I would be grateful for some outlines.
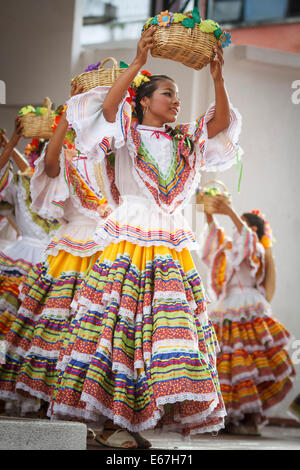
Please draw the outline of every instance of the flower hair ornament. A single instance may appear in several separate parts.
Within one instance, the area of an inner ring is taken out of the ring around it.
[[[133,113],[136,105],[135,100],[138,88],[143,84],[150,81],[151,74],[148,70],[143,70],[137,74],[128,90],[129,95],[126,99],[127,102],[131,105],[132,109]],[[129,66],[125,63],[120,61],[120,67],[122,68],[126,68]]]
[[[35,138],[26,146],[25,150],[25,154],[28,160],[31,169],[35,169],[35,161],[40,155],[46,141],[46,139],[43,139]]]
[[[71,149],[75,148],[74,141],[75,143],[75,132],[72,127],[69,126],[67,131],[66,134],[64,143],[67,147],[67,148]],[[50,127],[52,127],[54,133],[63,114],[66,110],[67,106],[65,105],[61,105],[56,109],[55,114],[54,124]]]
[[[266,216],[262,214],[260,210],[256,209],[254,209],[250,212],[255,215],[256,215],[261,218],[264,222],[264,234],[261,239],[260,242],[264,247],[265,248],[271,247],[273,243],[275,240],[273,236],[271,227],[269,222],[266,218]]]

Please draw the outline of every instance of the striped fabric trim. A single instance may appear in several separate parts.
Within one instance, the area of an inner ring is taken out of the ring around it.
[[[0,192],[4,190],[7,186],[9,182],[9,178],[10,170],[8,164],[7,167],[5,171],[0,180]]]
[[[66,249],[67,250],[78,254],[87,253],[93,250],[98,249],[99,251],[99,246],[94,239],[90,239],[82,241],[83,240],[78,240],[72,239],[68,237],[63,237],[59,239],[53,239],[50,243],[47,248],[47,252],[50,250],[57,250],[58,248],[62,250]]]
[[[120,226],[118,222],[109,217],[102,230],[112,237],[119,240],[124,239],[137,243],[144,243],[148,245],[158,244],[169,246],[172,248],[176,248],[184,246],[188,243],[195,243],[195,238],[192,231],[186,231],[182,229],[179,229],[174,232],[159,230],[151,230],[143,231],[140,227],[127,224]]]

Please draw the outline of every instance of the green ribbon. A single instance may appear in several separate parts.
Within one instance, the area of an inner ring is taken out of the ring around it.
[[[243,164],[242,161],[240,166],[239,152],[237,148],[236,154],[237,156],[237,172],[239,173],[238,184],[238,192],[240,192],[241,181],[242,177],[243,168]]]
[[[122,61],[120,61],[120,68],[124,69],[122,68],[127,68],[130,66],[128,64]]]

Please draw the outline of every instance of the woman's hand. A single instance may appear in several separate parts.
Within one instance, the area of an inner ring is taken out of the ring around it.
[[[213,203],[212,203],[214,210],[214,212],[219,214],[228,215],[231,213],[232,209],[231,203],[228,199],[224,199],[224,197],[220,196],[215,196],[213,199]]]
[[[71,91],[70,96],[73,97],[73,96],[84,92],[83,85],[78,85],[75,79],[71,84]]]
[[[215,53],[214,57],[210,63],[210,70],[213,80],[216,81],[223,79],[222,72],[222,67],[224,64],[223,52],[223,48],[219,45],[218,46],[214,48]]]
[[[152,26],[144,32],[138,42],[137,47],[137,51],[136,55],[135,60],[140,66],[143,66],[147,61],[148,53],[153,47],[154,46],[153,41],[153,35],[156,29],[155,26]]]
[[[10,140],[10,143],[14,146],[16,146],[22,136],[23,128],[20,118],[21,117],[17,117],[15,120],[15,124],[14,131]]]
[[[5,147],[5,146],[8,142],[8,137],[7,139],[6,131],[5,129],[1,129],[0,132],[0,147]]]

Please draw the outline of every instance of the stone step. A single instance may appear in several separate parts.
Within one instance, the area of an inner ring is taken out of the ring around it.
[[[0,450],[86,450],[87,440],[87,426],[82,423],[67,421],[55,421],[36,419],[16,418],[0,416]]]

